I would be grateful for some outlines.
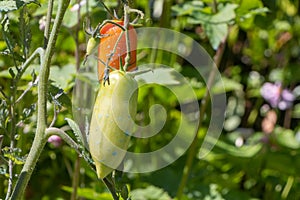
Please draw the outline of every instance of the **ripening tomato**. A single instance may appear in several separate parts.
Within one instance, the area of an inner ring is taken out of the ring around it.
[[[118,167],[124,158],[130,141],[130,137],[134,130],[134,125],[132,119],[134,119],[137,111],[138,85],[135,79],[124,72],[118,70],[110,73],[110,85],[102,85],[95,102],[90,126],[89,139],[89,146],[90,152],[95,163],[98,177],[102,179]]]
[[[116,50],[110,61],[108,65],[113,68],[118,69],[120,68],[120,63],[125,64],[125,58],[127,54],[126,49],[126,39],[125,32],[119,27],[111,23],[107,23],[100,29],[100,33],[103,37],[100,40],[100,44],[98,48],[98,58],[104,62],[98,61],[98,78],[100,82],[103,79],[105,67],[104,63],[108,61],[109,57],[113,51],[117,42]],[[133,49],[130,52],[130,58],[129,65],[126,71],[132,71],[136,69],[136,55],[137,39],[137,35],[135,30],[133,26],[129,25],[129,33],[130,49]],[[125,21],[118,20],[114,20],[112,21],[123,26]],[[119,41],[118,40],[120,34],[123,34]]]

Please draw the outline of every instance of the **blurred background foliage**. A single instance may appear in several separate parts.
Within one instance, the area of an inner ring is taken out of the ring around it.
[[[212,57],[226,37],[225,50],[219,68],[225,85],[227,100],[226,118],[222,135],[213,150],[203,159],[196,158],[182,199],[228,200],[253,199],[300,199],[300,71],[300,0],[204,0],[200,1],[166,0],[130,0],[131,7],[142,10],[145,14],[145,19],[139,21],[143,27],[162,27],[172,29],[188,35],[201,44]],[[0,198],[4,198],[8,185],[8,159],[14,160],[14,183],[17,178],[32,143],[36,126],[36,114],[38,63],[32,65],[19,78],[17,69],[32,53],[36,48],[42,46],[45,17],[47,10],[47,1],[8,1],[0,1],[1,30],[0,35],[0,148]],[[86,18],[90,19],[92,27],[110,17],[100,3],[94,0],[72,1],[63,21],[51,67],[48,112],[49,125],[55,116],[55,127],[62,127],[68,124],[65,118],[72,118],[72,96],[77,72],[84,57],[87,38],[83,28],[83,23]],[[75,151],[58,138],[52,138],[46,146],[39,160],[26,192],[26,199],[67,199],[71,197],[73,176],[79,175],[77,195],[79,199],[111,199],[104,185],[96,179],[96,175],[84,160],[78,157]],[[157,85],[142,87],[139,99],[139,111],[136,123],[143,124],[149,123],[149,107],[154,104],[161,104],[166,108],[168,121],[159,134],[152,138],[134,142],[129,151],[142,152],[153,151],[167,144],[172,138],[180,120],[177,101],[170,97],[171,92]],[[175,198],[186,159],[186,154],[171,165],[155,172],[144,174],[125,174],[121,181],[129,185],[133,200],[168,199]],[[150,62],[161,63],[173,67],[185,76],[193,87],[201,102],[205,89],[205,85],[200,77],[195,76],[193,67],[181,58],[167,52],[150,50],[141,50],[138,55],[137,65]],[[104,1],[107,6],[121,15],[122,11],[119,1]],[[204,133],[209,123],[209,111],[198,139],[202,141]],[[10,149],[11,140],[15,141],[15,149]],[[26,93],[19,102],[17,98]],[[69,135],[75,138],[70,130]],[[76,169],[76,163],[81,165]]]

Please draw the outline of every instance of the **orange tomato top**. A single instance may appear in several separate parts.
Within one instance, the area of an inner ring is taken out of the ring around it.
[[[105,63],[109,62],[108,63],[109,66],[116,69],[120,69],[120,61],[124,66],[125,62],[125,58],[127,54],[126,49],[126,38],[125,31],[118,42],[119,35],[124,31],[119,27],[110,23],[105,24],[100,30],[100,34],[104,36],[104,37],[100,39],[100,43],[98,49],[98,58]],[[126,71],[132,71],[136,69],[136,57],[137,39],[137,35],[135,30],[130,24],[129,28],[129,33],[130,49],[132,49],[130,52],[130,58],[129,65]],[[103,79],[105,66],[102,62],[98,61],[98,78],[100,82]],[[123,26],[125,21],[115,20],[113,21]],[[116,45],[116,51],[108,62],[108,60],[114,49]]]

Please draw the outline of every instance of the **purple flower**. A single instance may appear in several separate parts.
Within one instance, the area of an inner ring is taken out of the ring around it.
[[[261,92],[262,97],[274,108],[278,108],[281,110],[285,110],[291,107],[295,98],[295,97],[291,91],[287,89],[283,89],[282,91],[282,87],[281,83],[272,83],[266,82],[262,87],[260,92]]]
[[[62,144],[62,140],[61,137],[60,137],[56,135],[53,135],[48,138],[48,142],[52,144],[56,147],[58,147]]]
[[[281,94],[282,95],[282,99],[284,99],[286,101],[292,102],[296,99],[295,98],[294,94],[290,91],[286,89],[284,89]]]

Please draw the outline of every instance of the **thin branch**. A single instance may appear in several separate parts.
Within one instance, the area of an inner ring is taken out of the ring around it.
[[[84,159],[89,165],[94,172],[95,170],[95,169],[90,160],[85,154],[85,153],[79,145],[63,130],[70,130],[70,128],[69,126],[65,126],[61,128],[51,127],[46,129],[45,133],[45,137],[46,139],[50,137],[51,135],[55,135],[59,136],[72,148],[76,151],[79,156],[84,158]]]
[[[38,48],[37,48],[25,62],[21,67],[20,71],[17,76],[17,79],[20,79],[21,78],[23,74],[27,69],[35,58],[38,56],[39,56],[40,60],[40,64],[42,61],[42,57],[44,53],[44,49],[40,47]]]
[[[57,119],[58,114],[59,112],[59,108],[58,110],[55,104],[52,106],[54,106],[53,111],[54,109],[53,114],[53,118],[51,124],[50,123],[49,127],[53,127]]]
[[[81,153],[79,145],[77,145],[77,144],[66,132],[61,129],[53,127],[49,127],[51,128],[47,128],[45,132],[45,137],[46,139],[53,135],[57,135],[59,136],[71,147],[80,155],[81,155]]]
[[[77,156],[75,163],[73,174],[72,181],[72,191],[71,198],[69,199],[74,200],[78,199],[77,198],[77,190],[79,183],[80,166],[80,162],[81,160],[80,156]]]
[[[54,0],[49,0],[48,4],[49,6],[48,5],[48,10],[46,20],[46,24],[44,32],[44,49],[46,49],[46,46],[47,48],[50,32],[51,20],[52,20],[53,4]]]
[[[19,97],[16,101],[15,104],[18,104],[22,99],[31,89],[32,88],[37,85],[38,81],[38,77],[33,83],[31,82],[32,83],[28,86],[29,87],[24,90],[24,91]]]
[[[99,23],[93,32],[93,33],[92,37],[96,38],[98,33],[99,33],[99,29],[100,31],[102,27],[108,23],[112,24],[120,28],[124,31],[126,30],[123,26],[111,20],[105,20],[101,23]]]

